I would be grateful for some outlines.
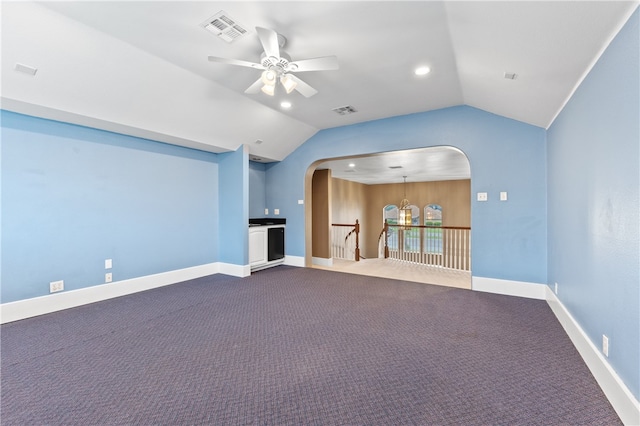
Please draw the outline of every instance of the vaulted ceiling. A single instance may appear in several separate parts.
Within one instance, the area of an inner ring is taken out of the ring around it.
[[[70,122],[213,152],[224,152],[249,144],[251,155],[267,161],[281,160],[319,130],[393,116],[426,111],[463,104],[545,128],[549,126],[587,72],[636,7],[638,2],[594,1],[503,2],[377,1],[329,2],[309,1],[239,1],[227,2],[187,1],[99,2],[69,1],[65,2],[2,2],[2,108],[10,110]],[[287,95],[282,89],[272,97],[262,94],[243,93],[260,75],[260,70],[207,61],[209,55],[258,63],[263,49],[254,27],[270,28],[287,38],[284,48],[294,61],[336,54],[340,69],[296,74],[319,92],[308,98],[295,91]],[[203,23],[222,10],[247,32],[230,43],[204,29]],[[347,115],[336,114],[333,108],[351,106],[357,111]],[[427,65],[432,71],[424,76],[415,76],[414,68]],[[291,103],[289,110],[279,106],[284,99]],[[505,74],[516,74],[516,79],[505,78]]]

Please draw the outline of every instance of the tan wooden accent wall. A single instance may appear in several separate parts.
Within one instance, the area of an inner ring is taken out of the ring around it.
[[[333,202],[332,193],[332,187],[331,170],[326,169],[322,170],[316,170],[313,175],[312,182],[312,256],[320,258],[331,258],[330,247],[330,236],[332,215],[331,214],[331,203]]]
[[[366,258],[372,258],[377,257],[378,247],[378,236],[382,228],[382,212],[385,205],[390,204],[399,205],[404,195],[405,188],[403,183],[394,184],[368,185],[332,178],[331,183],[331,211],[334,223],[354,223],[356,218],[360,220],[361,226],[361,247],[362,255]],[[428,204],[438,204],[442,206],[443,212],[443,226],[450,226],[471,227],[471,193],[470,180],[461,180],[406,183],[406,196],[412,204],[418,206],[423,221],[424,207]],[[316,240],[316,224],[314,219],[313,232],[313,243],[315,248]],[[314,209],[315,207],[316,195],[314,191]]]
[[[332,200],[331,207],[332,219],[332,223],[354,224],[356,220],[359,220],[362,230],[362,224],[365,220],[365,216],[368,204],[367,193],[367,186],[359,183],[335,178],[331,179]],[[365,246],[367,239],[367,234],[361,231],[359,235],[360,241],[360,247]]]

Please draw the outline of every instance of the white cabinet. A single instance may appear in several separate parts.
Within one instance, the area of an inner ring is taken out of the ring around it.
[[[268,257],[268,249],[267,228],[263,226],[249,227],[249,259],[250,267],[253,268],[267,263]]]
[[[249,226],[249,262],[251,271],[256,271],[278,265],[284,263],[284,224],[277,224],[273,225]]]

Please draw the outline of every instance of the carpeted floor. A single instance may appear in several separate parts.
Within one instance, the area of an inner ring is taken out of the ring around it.
[[[246,425],[620,425],[620,421],[545,302],[429,285],[311,269],[280,266],[243,279],[217,275],[9,324],[1,327],[1,424],[6,425],[179,425],[183,424]]]

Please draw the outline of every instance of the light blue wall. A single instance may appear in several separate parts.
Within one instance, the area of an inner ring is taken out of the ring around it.
[[[265,216],[264,211],[266,207],[266,177],[265,164],[251,161],[249,163],[249,218],[260,218]]]
[[[49,294],[49,281],[64,280],[65,291],[104,284],[104,259],[113,259],[113,277],[115,281],[199,265],[217,261],[218,211],[218,168],[216,155],[83,127],[2,111],[1,168],[2,221],[1,225],[2,267],[0,274],[2,303]]]
[[[249,169],[248,150],[246,146],[242,146],[235,151],[218,155],[219,163],[219,204],[220,208],[219,215],[219,257],[221,262],[237,265],[248,265],[248,231],[249,209]]]
[[[640,400],[640,122],[640,49],[639,12],[637,11],[613,41],[548,131],[549,229],[549,284],[559,283],[558,297],[583,328],[596,347],[601,348],[602,333],[610,338],[609,362],[636,396]]]
[[[336,157],[435,146],[453,146],[462,150],[470,159],[472,193],[489,192],[489,202],[472,202],[472,271],[474,276],[542,283],[547,281],[546,260],[546,169],[545,130],[466,106],[461,106],[423,113],[391,118],[320,131],[280,163],[267,165],[267,204],[270,209],[279,208],[282,216],[287,218],[287,255],[305,256],[304,231],[304,205],[297,205],[297,199],[304,199],[304,178],[308,167],[317,160]],[[499,202],[499,191],[508,191],[509,201]]]

